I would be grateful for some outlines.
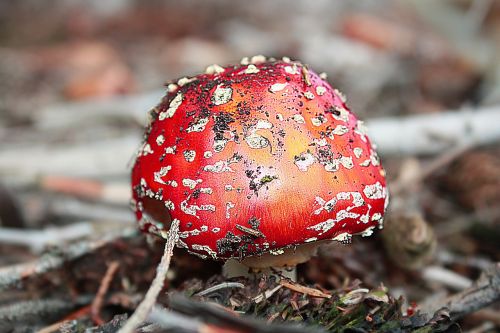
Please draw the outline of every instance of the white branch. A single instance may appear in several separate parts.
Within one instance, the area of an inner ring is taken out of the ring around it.
[[[51,227],[41,230],[23,229],[0,227],[0,244],[10,244],[26,246],[30,248],[34,253],[39,253],[49,245],[58,245],[86,237],[93,234],[94,230],[91,224],[87,222],[80,222],[65,226]]]
[[[367,121],[370,138],[377,144],[379,153],[385,155],[400,154],[404,155],[427,154],[437,154],[460,144],[473,146],[491,143],[500,140],[500,105],[486,108],[454,112],[446,112],[427,115],[419,115],[396,118],[383,118]]]
[[[472,145],[487,144],[500,139],[500,111],[500,105],[495,105],[478,109],[473,109],[400,117],[391,117],[367,120],[370,130],[370,135],[377,144],[381,154],[402,154],[406,155],[421,154],[433,154],[441,152],[458,143],[467,143]],[[83,123],[106,117],[124,117],[131,118],[141,123],[146,121],[146,111],[150,109],[160,101],[165,92],[161,90],[134,96],[118,97],[102,100],[94,100],[83,102],[69,103],[48,107],[38,113],[35,122],[38,128],[52,129],[60,127],[79,126]]]
[[[38,129],[54,129],[81,125],[87,123],[93,124],[98,120],[105,118],[124,118],[124,116],[135,120],[139,123],[145,123],[147,116],[147,111],[151,109],[158,104],[161,99],[166,93],[164,89],[138,95],[124,96],[108,98],[93,99],[84,101],[68,103],[63,103],[46,107],[35,114],[35,124]]]
[[[472,110],[444,112],[440,113],[400,117],[391,117],[367,120],[369,134],[381,155],[399,155],[438,154],[458,145],[476,146],[500,141],[500,105]],[[127,165],[140,144],[142,131],[136,130],[117,138],[91,141],[69,145],[26,142],[16,142],[0,146],[0,176],[16,180],[22,179],[31,183],[37,176],[54,174],[72,176],[99,176],[119,175],[127,178],[129,172]],[[35,121],[36,127],[41,131],[51,132],[84,126],[91,126],[104,117],[120,118],[145,123],[147,111],[159,101],[163,93],[158,90],[150,93],[134,96],[65,104],[44,109]],[[4,135],[9,135],[12,130],[6,129]]]

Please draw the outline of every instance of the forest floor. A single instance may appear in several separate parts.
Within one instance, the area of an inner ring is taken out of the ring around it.
[[[148,110],[160,100],[166,80],[202,72],[210,64],[238,63],[241,57],[262,53],[274,57],[288,56],[309,64],[314,71],[328,73],[328,81],[347,95],[350,108],[373,129],[388,179],[391,201],[384,230],[368,238],[354,238],[352,245],[328,244],[320,249],[318,256],[298,266],[296,283],[275,275],[227,279],[221,275],[222,263],[205,261],[175,249],[162,293],[140,332],[407,332],[492,332],[500,330],[500,126],[496,126],[500,112],[500,4],[494,1],[361,1],[356,4],[332,1],[267,2],[263,0],[231,4],[227,1],[145,3],[137,1],[112,1],[104,5],[83,1],[56,1],[50,9],[33,0],[0,4],[0,332],[116,332],[138,306],[155,275],[165,245],[138,232],[129,204],[129,162],[140,141]],[[469,117],[487,116],[492,118],[472,127],[477,136],[454,130],[427,133],[437,116],[449,114],[467,126]],[[419,129],[428,141],[396,139],[406,135],[392,125],[397,118],[428,124]]]

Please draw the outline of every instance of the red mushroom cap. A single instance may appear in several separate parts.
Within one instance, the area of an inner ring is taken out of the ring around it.
[[[282,249],[311,242],[330,239],[349,242],[353,234],[370,235],[375,227],[381,227],[387,199],[384,171],[360,121],[347,108],[344,96],[319,76],[298,62],[282,61],[267,61],[261,57],[253,57],[251,63],[223,68],[215,65],[208,68],[206,74],[181,79],[175,84],[170,84],[167,95],[151,113],[152,121],[147,129],[144,143],[139,152],[132,173],[133,205],[142,230],[154,234],[165,235],[173,218],[180,221],[179,245],[198,255],[215,259],[239,258],[269,252],[279,255]]]

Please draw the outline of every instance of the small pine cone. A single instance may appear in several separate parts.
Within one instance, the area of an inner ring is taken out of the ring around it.
[[[500,152],[491,153],[483,151],[479,152],[470,152],[465,154],[452,164],[447,172],[443,183],[446,190],[455,195],[458,202],[463,206],[469,209],[475,210],[484,209],[492,209],[496,207],[500,201]]]
[[[383,240],[387,253],[394,263],[403,268],[413,270],[421,268],[432,261],[436,247],[436,238],[432,228],[419,213],[397,212],[391,212],[386,218],[382,234]]]

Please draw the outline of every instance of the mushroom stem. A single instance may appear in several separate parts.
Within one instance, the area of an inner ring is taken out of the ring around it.
[[[240,262],[235,259],[228,259],[224,264],[222,270],[223,270],[223,274],[226,278],[230,278],[242,276],[248,277],[251,276],[250,272],[250,268],[244,265]]]
[[[248,257],[240,261],[233,259],[228,259],[223,267],[223,274],[229,278],[239,276],[244,276],[248,277],[257,272],[262,274],[279,275],[289,278],[294,281],[296,280],[296,265],[308,261],[311,257],[316,255],[318,247],[325,242],[323,240],[318,242],[308,243],[297,246],[293,248],[289,248],[283,249],[281,254],[277,255],[269,253],[265,253],[261,255]]]

